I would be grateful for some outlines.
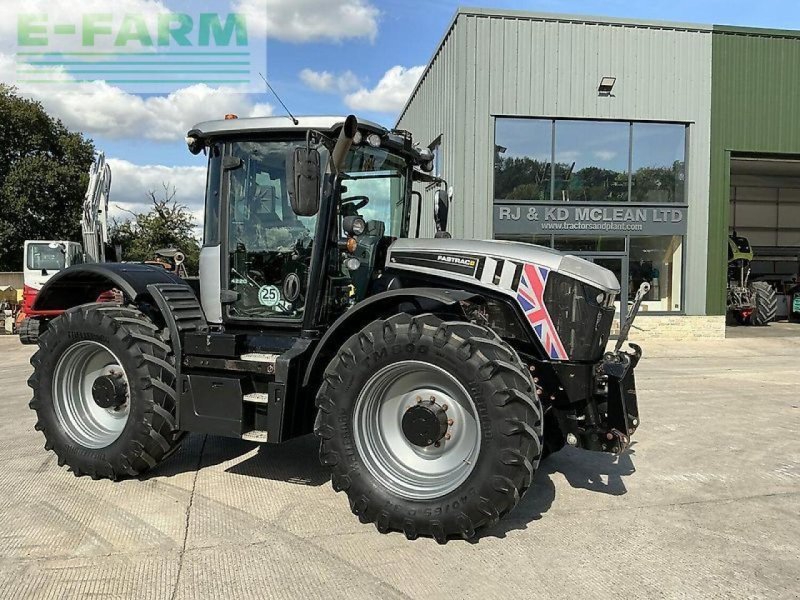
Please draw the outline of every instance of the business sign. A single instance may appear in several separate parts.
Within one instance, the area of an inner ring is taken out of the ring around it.
[[[494,234],[516,234],[539,235],[559,234],[568,235],[685,235],[687,226],[687,207],[683,206],[618,203],[591,204],[577,203],[522,203],[497,201],[494,205]]]
[[[85,90],[85,86],[101,82],[134,93],[162,93],[197,84],[245,92],[264,91],[259,73],[266,75],[266,2],[261,12],[220,11],[216,3],[194,0],[171,0],[169,9],[159,2],[143,2],[139,0],[92,1],[56,0],[34,3],[29,0],[4,0],[6,28],[15,27],[16,33],[0,36],[0,53],[14,56],[12,83],[24,89],[35,87],[45,93],[50,88]]]

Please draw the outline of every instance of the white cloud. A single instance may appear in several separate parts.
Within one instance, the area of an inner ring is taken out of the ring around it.
[[[406,68],[402,66],[394,66],[386,72],[376,86],[371,89],[362,88],[346,96],[345,101],[346,105],[355,110],[365,110],[388,113],[396,113],[401,110],[424,70],[425,66],[417,66]]]
[[[101,81],[71,85],[66,89],[50,84],[21,84],[18,91],[24,96],[39,100],[50,114],[61,119],[69,128],[114,139],[139,138],[161,141],[182,140],[188,130],[195,124],[202,121],[222,118],[225,114],[234,113],[242,117],[272,115],[272,106],[265,103],[254,103],[248,95],[227,87],[211,87],[205,84],[196,84],[162,96],[141,97]],[[0,55],[0,81],[13,81],[15,62],[11,57]],[[69,75],[56,70],[56,76],[69,82]]]
[[[332,41],[337,42],[349,39],[365,38],[374,41],[378,31],[378,20],[381,12],[367,0],[235,0],[233,7],[234,11],[244,14],[247,20],[249,33],[264,33],[271,39],[298,43],[314,41]]]
[[[612,160],[618,156],[618,153],[614,151],[604,150],[600,150],[593,153],[595,157],[599,160],[603,162],[608,162]]]
[[[360,80],[353,72],[349,70],[337,75],[327,71],[316,71],[306,68],[299,73],[300,78],[309,88],[322,92],[331,92],[346,93],[357,89],[360,85]]]
[[[124,221],[131,217],[130,213],[125,211],[146,212],[152,203],[147,194],[150,190],[156,192],[157,198],[163,198],[163,184],[167,184],[176,190],[175,200],[189,208],[199,218],[197,225],[202,225],[206,167],[196,166],[173,167],[161,165],[137,165],[126,160],[111,158],[107,160],[112,172],[112,183],[110,197],[110,216]]]

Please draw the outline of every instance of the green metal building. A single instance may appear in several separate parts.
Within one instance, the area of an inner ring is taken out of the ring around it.
[[[749,238],[756,249],[755,274],[785,287],[800,268],[800,32],[478,9],[459,9],[397,122],[435,151],[438,174],[447,180],[454,196],[451,232],[458,237],[509,239],[551,246],[603,264],[617,273],[625,297],[632,297],[642,280],[653,286],[644,304],[643,328],[673,336],[722,337],[725,330],[725,291],[727,275],[727,237],[732,229]],[[432,204],[433,190],[426,190],[426,201]]]

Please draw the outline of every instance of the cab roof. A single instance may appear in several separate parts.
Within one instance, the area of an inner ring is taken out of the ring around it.
[[[288,116],[271,116],[248,118],[224,119],[202,122],[196,125],[188,132],[189,136],[202,138],[230,134],[241,134],[265,132],[285,132],[315,130],[322,132],[330,132],[339,129],[344,124],[346,116],[305,116],[297,117],[297,126]],[[381,134],[389,133],[387,129],[380,125],[371,121],[359,120],[359,126]]]

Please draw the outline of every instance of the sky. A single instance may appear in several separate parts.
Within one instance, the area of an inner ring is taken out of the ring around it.
[[[351,114],[391,126],[450,23],[459,3],[447,0],[192,0],[195,4],[220,13],[235,11],[246,15],[249,35],[266,46],[266,77],[294,114]],[[156,94],[135,93],[121,85],[100,80],[81,84],[64,91],[39,84],[17,84],[19,94],[40,100],[48,111],[72,129],[84,132],[109,159],[113,175],[111,195],[113,206],[137,211],[146,207],[146,193],[168,182],[178,190],[176,198],[200,216],[205,178],[204,156],[194,157],[186,149],[183,136],[194,123],[222,117],[229,112],[245,116],[285,114],[273,95],[266,91],[244,95],[224,86],[178,83]],[[548,12],[778,28],[800,29],[800,2],[790,0],[618,0],[483,1],[479,6]],[[77,11],[100,11],[112,4],[112,0],[2,0],[4,11],[46,12],[54,22]],[[16,84],[17,20],[6,15],[0,21],[0,82]],[[114,10],[145,14],[180,10],[177,0],[113,0]]]

